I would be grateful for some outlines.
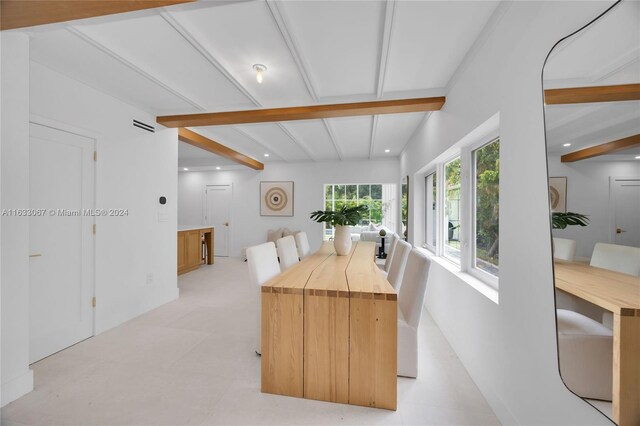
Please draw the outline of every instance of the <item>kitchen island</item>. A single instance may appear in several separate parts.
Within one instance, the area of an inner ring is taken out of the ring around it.
[[[203,264],[208,264],[210,265],[214,263],[214,247],[213,242],[214,228],[211,227],[179,225],[177,232],[177,274],[180,275],[197,269]]]

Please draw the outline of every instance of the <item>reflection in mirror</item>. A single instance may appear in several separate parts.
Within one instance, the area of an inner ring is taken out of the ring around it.
[[[407,176],[402,179],[402,195],[401,199],[402,223],[402,237],[406,242],[408,239],[408,222],[409,200],[408,194],[409,192],[409,176]]]
[[[640,1],[623,1],[617,3],[599,18],[583,29],[558,43],[550,53],[543,71],[546,134],[556,296],[559,365],[562,378],[569,389],[589,402],[620,425],[640,425],[640,277]]]

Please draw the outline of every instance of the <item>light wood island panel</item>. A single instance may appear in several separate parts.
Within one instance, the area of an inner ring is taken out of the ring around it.
[[[554,265],[556,287],[601,307],[613,313],[614,318],[613,329],[613,402],[613,419],[619,426],[636,426],[640,424],[640,278],[630,275],[577,263],[555,260]]]
[[[203,264],[214,264],[213,249],[213,237],[214,227],[192,227],[194,228],[179,229],[177,233],[177,274],[180,275],[197,269]],[[202,255],[202,244],[203,238],[207,249],[207,255],[203,262]]]

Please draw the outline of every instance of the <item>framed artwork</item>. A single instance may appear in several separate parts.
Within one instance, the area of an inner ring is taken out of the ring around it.
[[[260,216],[294,216],[294,181],[260,181]]]
[[[551,209],[552,212],[556,212],[567,213],[567,177],[549,177],[549,193]]]

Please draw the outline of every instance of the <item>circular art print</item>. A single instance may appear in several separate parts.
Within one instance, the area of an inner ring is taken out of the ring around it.
[[[261,207],[260,214],[263,216],[293,216],[293,181],[285,181],[281,182],[260,182],[260,201]]]

